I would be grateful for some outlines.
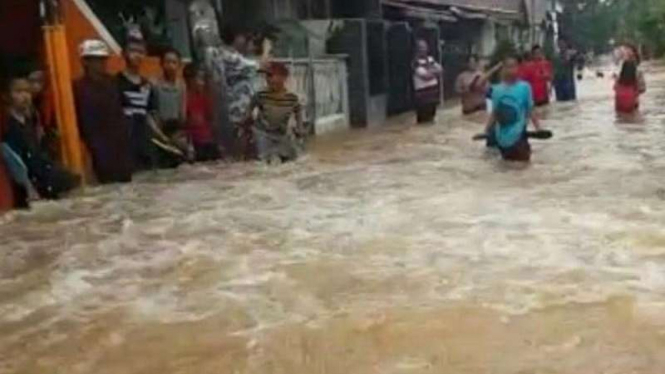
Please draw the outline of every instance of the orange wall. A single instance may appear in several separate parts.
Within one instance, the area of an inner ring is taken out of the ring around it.
[[[78,54],[78,46],[85,40],[91,38],[100,38],[96,30],[84,15],[79,10],[72,0],[64,0],[63,2],[65,24],[67,31],[67,36],[70,55],[70,60],[72,64],[72,74],[75,79],[82,75],[82,68]],[[155,57],[148,57],[144,63],[143,69],[143,74],[148,77],[156,77],[160,76],[160,68],[159,59]],[[113,74],[123,70],[124,64],[121,55],[113,55],[109,61],[109,72]]]

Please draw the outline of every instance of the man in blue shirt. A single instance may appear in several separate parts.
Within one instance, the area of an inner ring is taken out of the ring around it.
[[[491,97],[493,111],[487,126],[486,131],[493,144],[497,145],[504,159],[510,161],[529,162],[531,157],[531,149],[527,135],[527,126],[530,119],[537,130],[541,130],[539,120],[533,113],[534,103],[531,88],[529,84],[519,79],[519,64],[517,58],[511,56],[504,60],[501,83],[493,86]]]

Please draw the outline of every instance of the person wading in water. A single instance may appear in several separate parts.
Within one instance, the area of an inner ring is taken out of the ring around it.
[[[462,111],[464,115],[470,115],[479,112],[483,112],[487,110],[487,93],[490,87],[489,80],[495,73],[501,69],[502,64],[500,63],[495,66],[486,73],[480,67],[478,56],[472,55],[468,57],[466,70],[459,75],[456,82],[456,92],[461,95]]]
[[[440,83],[443,70],[440,64],[429,53],[429,47],[426,41],[421,39],[416,42],[416,54],[413,64],[413,75],[417,120],[418,124],[431,124],[435,122],[436,112],[441,99]]]

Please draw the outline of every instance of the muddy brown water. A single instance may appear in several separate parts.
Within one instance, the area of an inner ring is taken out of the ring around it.
[[[378,129],[318,139],[306,157],[295,164],[272,168],[259,165],[204,165],[139,177],[134,185],[91,188],[64,202],[38,204],[31,213],[13,213],[0,219],[0,373],[127,374],[409,374],[434,373],[505,374],[660,374],[665,372],[665,86],[665,68],[648,67],[649,92],[642,102],[642,119],[617,119],[613,112],[610,80],[590,79],[581,83],[579,104],[554,105],[545,111],[545,126],[557,133],[554,140],[534,143],[534,163],[526,168],[509,167],[468,139],[482,127],[450,110],[443,112],[436,127],[417,128],[398,123]]]

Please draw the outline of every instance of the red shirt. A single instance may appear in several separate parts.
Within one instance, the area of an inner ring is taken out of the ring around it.
[[[2,156],[0,156],[0,213],[10,210],[14,207],[14,199],[10,176],[9,172],[5,166]],[[0,124],[4,123],[4,116],[0,112]],[[0,142],[2,139],[2,133],[0,130]]]
[[[553,73],[553,69],[551,63],[544,59],[540,60],[534,60],[525,65],[523,69],[523,79],[527,81],[531,86],[533,94],[533,99],[536,104],[543,104],[549,102],[550,90],[549,84],[552,79]]]
[[[528,81],[528,77],[529,71],[531,68],[531,60],[523,62],[519,65],[518,72],[519,78],[526,81]]]
[[[615,93],[615,107],[617,112],[626,113],[632,113],[638,108],[639,104],[639,88],[635,85],[622,85],[617,82],[614,87]]]
[[[209,97],[204,93],[189,91],[187,96],[187,132],[195,145],[200,145],[214,142],[214,138],[212,130],[212,103]]]

